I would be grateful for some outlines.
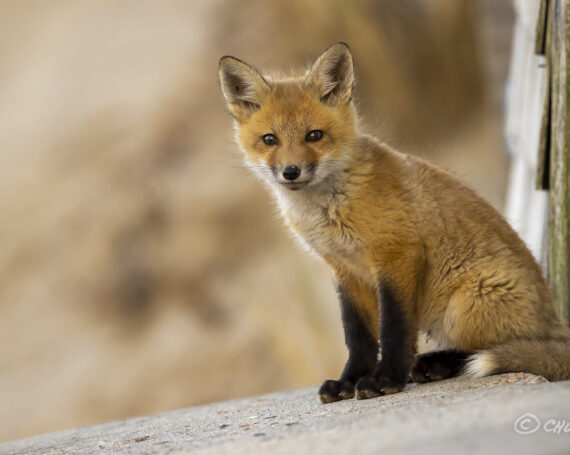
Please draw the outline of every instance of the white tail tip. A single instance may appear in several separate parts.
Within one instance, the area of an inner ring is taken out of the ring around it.
[[[489,353],[482,352],[484,353],[478,353],[473,355],[467,360],[464,372],[466,375],[478,378],[486,376],[492,374],[496,366],[492,355]]]

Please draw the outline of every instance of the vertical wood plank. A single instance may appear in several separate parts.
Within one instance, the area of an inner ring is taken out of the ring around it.
[[[546,91],[543,103],[539,138],[537,164],[536,185],[536,190],[548,190],[550,181],[550,150],[551,110],[551,72],[550,63],[551,57],[549,54],[550,45],[551,25],[549,19],[551,15],[548,8],[552,3],[547,0],[541,0],[537,21],[535,41],[535,54],[546,56]]]
[[[546,81],[544,89],[541,121],[539,135],[538,151],[535,188],[538,190],[548,190],[550,185],[550,140],[551,118],[551,91],[550,76],[551,72],[547,65],[545,69],[546,73]]]
[[[570,62],[570,0],[550,0],[551,39],[549,52],[551,63],[551,91],[550,174],[549,253],[549,282],[555,302],[566,321],[570,319],[570,185],[569,165],[570,161],[570,84],[568,70],[568,66]]]
[[[546,47],[547,23],[548,14],[547,13],[549,0],[541,0],[538,14],[537,19],[535,39],[535,54],[540,55],[545,55]]]

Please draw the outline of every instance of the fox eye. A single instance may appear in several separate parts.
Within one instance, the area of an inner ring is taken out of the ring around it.
[[[323,136],[323,132],[320,130],[311,130],[307,135],[305,139],[308,142],[315,142],[320,140]]]
[[[270,146],[277,145],[279,142],[278,138],[275,135],[271,134],[267,134],[263,136],[262,135],[262,139],[264,143],[264,144]]]

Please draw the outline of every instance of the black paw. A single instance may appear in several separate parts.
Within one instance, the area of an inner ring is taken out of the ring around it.
[[[323,404],[354,398],[354,392],[355,388],[353,383],[349,381],[345,381],[327,380],[321,386],[318,393],[320,399]]]
[[[387,376],[381,376],[377,378],[378,384],[383,395],[387,395],[397,393],[403,390],[406,384],[405,380],[394,379],[394,378]]]
[[[413,383],[424,383],[429,382],[432,380],[429,375],[429,371],[426,371],[424,367],[421,365],[416,364],[413,368],[411,372],[409,377],[408,382]]]
[[[372,376],[367,376],[362,378],[357,382],[356,387],[356,398],[360,400],[372,398],[377,397],[381,395],[381,391],[378,383],[376,379]]]
[[[423,359],[421,355],[416,357],[416,361],[410,373],[409,382],[422,383],[429,382],[433,380],[438,380],[432,377],[432,373],[430,371],[431,361],[430,363],[429,359],[424,358]]]
[[[425,353],[417,356],[415,364],[410,374],[410,382],[415,382],[422,383],[441,380],[459,375],[464,365],[469,353],[460,351],[450,350],[444,351],[437,351]]]
[[[356,399],[367,399],[399,392],[403,390],[405,386],[405,383],[385,376],[381,376],[377,378],[371,376],[367,376],[358,381],[356,385]]]

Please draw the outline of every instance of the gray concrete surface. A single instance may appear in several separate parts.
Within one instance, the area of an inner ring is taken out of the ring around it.
[[[539,377],[521,373],[501,375],[480,379],[461,378],[422,385],[411,384],[403,393],[362,401],[352,400],[323,405],[318,401],[315,388],[311,388],[213,404],[151,416],[131,419],[44,435],[0,445],[0,454],[28,455],[99,454],[184,454],[207,453],[234,454],[352,454],[465,453],[570,454],[570,381],[550,384]]]

